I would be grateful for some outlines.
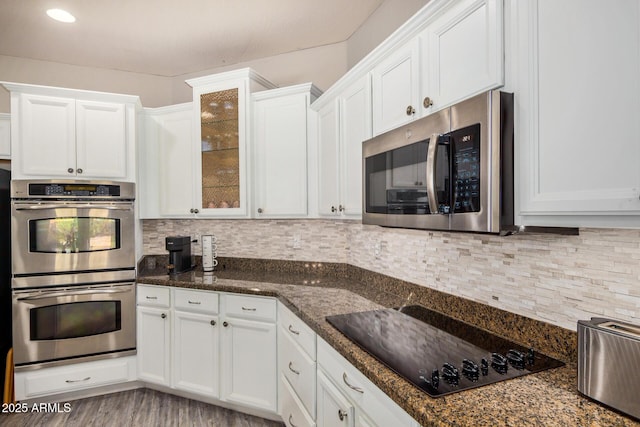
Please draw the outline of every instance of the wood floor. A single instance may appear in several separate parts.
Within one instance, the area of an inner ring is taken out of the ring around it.
[[[178,426],[253,427],[280,427],[284,424],[248,415],[212,405],[148,389],[133,390],[67,402],[72,406],[69,413],[50,413],[0,414],[0,425],[4,427],[43,427],[132,426]]]

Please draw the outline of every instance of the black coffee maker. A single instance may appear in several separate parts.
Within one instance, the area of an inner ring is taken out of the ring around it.
[[[165,238],[165,244],[166,248],[169,252],[169,268],[170,272],[177,273],[188,271],[192,269],[191,260],[191,238],[188,236],[169,236]],[[170,269],[172,265],[174,269]]]

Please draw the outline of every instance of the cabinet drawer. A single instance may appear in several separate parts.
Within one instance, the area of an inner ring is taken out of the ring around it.
[[[276,300],[269,298],[248,296],[232,295],[227,294],[225,297],[225,312],[227,316],[234,317],[265,321],[271,321],[275,322],[276,318]]]
[[[55,394],[90,388],[98,386],[127,382],[135,379],[135,356],[131,357],[89,362],[45,369],[36,371],[16,373],[15,377],[16,399],[22,399]]]
[[[278,304],[278,320],[281,327],[284,331],[283,334],[288,336],[302,348],[312,360],[316,361],[316,333],[300,319],[282,304]]]
[[[219,311],[218,307],[219,297],[217,293],[202,291],[179,289],[174,289],[174,308],[177,310],[183,310],[191,312],[196,312],[210,314],[217,314]]]
[[[315,394],[316,388],[316,363],[281,329],[280,331],[279,354],[279,370],[281,375],[285,377],[311,416],[315,419],[316,406],[315,408],[316,398]]]
[[[315,425],[313,420],[306,411],[285,377],[281,375],[280,380],[281,384],[281,404],[280,413],[286,426],[289,427],[314,427]]]
[[[341,355],[322,339],[318,339],[318,356],[317,363],[321,369],[339,389],[345,395],[363,411],[365,416],[373,420],[380,426],[412,426],[415,422],[409,415],[388,396],[345,359]]]
[[[137,303],[141,305],[157,307],[168,308],[170,307],[170,287],[143,285],[137,285]]]

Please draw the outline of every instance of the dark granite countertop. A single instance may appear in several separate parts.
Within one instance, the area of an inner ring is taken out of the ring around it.
[[[206,275],[200,270],[174,275],[166,274],[165,259],[159,256],[150,263],[141,262],[137,283],[278,297],[288,307],[410,415],[424,426],[640,426],[639,422],[611,410],[580,395],[577,391],[576,333],[483,305],[342,264],[232,259],[222,259],[214,275]],[[536,349],[565,362],[566,366],[434,399],[390,370],[345,337],[325,320],[325,316],[397,306],[417,303],[485,329],[524,345],[534,344]],[[156,265],[154,270],[145,269],[150,265]]]

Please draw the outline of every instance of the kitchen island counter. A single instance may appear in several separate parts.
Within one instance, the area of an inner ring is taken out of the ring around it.
[[[418,422],[425,426],[632,426],[640,423],[581,396],[577,391],[577,366],[574,349],[568,348],[562,353],[562,340],[565,347],[576,346],[575,333],[527,319],[518,319],[511,314],[500,315],[497,309],[480,305],[456,297],[439,295],[428,289],[423,290],[387,277],[368,277],[368,272],[341,264],[309,263],[275,261],[271,264],[260,261],[227,259],[220,261],[219,271],[207,275],[200,270],[168,276],[160,262],[155,270],[146,271],[141,267],[138,279],[139,283],[276,297]],[[450,311],[467,309],[466,316],[452,316],[476,326],[486,317],[493,319],[482,325],[486,329],[523,344],[548,342],[547,349],[537,345],[536,349],[564,361],[566,366],[437,398],[433,398],[389,369],[349,340],[325,320],[326,316],[378,309],[417,303],[451,316],[441,305],[446,304]],[[502,329],[518,328],[511,336]],[[542,335],[525,338],[527,333]]]

